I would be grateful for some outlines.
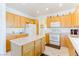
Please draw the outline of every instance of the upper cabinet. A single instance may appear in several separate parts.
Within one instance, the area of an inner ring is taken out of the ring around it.
[[[14,15],[14,21],[15,19],[14,24],[16,28],[19,28],[21,25],[21,21],[20,16],[16,15]]]
[[[70,13],[70,14],[62,16],[52,16],[48,18],[47,19],[47,27],[50,27],[50,24],[54,22],[60,22],[62,28],[63,27],[79,27],[79,13]]]
[[[20,17],[21,21],[20,19],[21,23],[20,21],[21,25],[21,27],[24,28],[26,24],[26,20],[25,22],[26,18],[22,16]]]
[[[6,12],[6,23],[8,28],[24,28],[26,24],[35,24],[36,22],[36,20],[24,17],[25,16],[20,16],[12,13]]]
[[[6,21],[7,27],[14,27],[14,20],[15,22],[14,18],[14,14],[10,13],[7,12],[6,15]]]
[[[61,27],[71,27],[71,15],[64,15],[66,16],[61,16]]]

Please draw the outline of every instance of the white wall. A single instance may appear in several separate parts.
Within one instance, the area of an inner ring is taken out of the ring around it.
[[[6,23],[5,14],[5,9],[6,11],[5,6],[5,4],[0,3],[0,55],[4,55],[6,52]]]

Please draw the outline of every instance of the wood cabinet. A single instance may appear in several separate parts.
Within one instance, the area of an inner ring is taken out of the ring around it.
[[[79,27],[79,13],[74,13],[72,17],[73,20],[72,21],[74,27]]]
[[[59,16],[52,16],[48,18],[47,19],[47,27],[50,27],[51,25],[51,23],[56,22],[60,22],[62,28],[63,27],[79,27],[79,12],[74,12],[72,13],[67,14],[69,15]]]
[[[35,43],[35,56],[39,56],[41,53],[41,38],[40,40],[36,40]]]
[[[51,44],[50,43],[49,33],[46,33],[45,39],[45,43],[47,44]]]
[[[10,27],[14,27],[14,14],[7,12],[6,15],[6,23],[7,25],[5,26],[12,28]]]
[[[44,52],[45,48],[45,37],[41,38],[39,38],[36,40],[29,42],[25,44],[25,42],[23,45],[19,45],[15,43],[11,42],[11,54],[14,56],[39,56]],[[18,41],[17,40],[17,42],[18,42]],[[15,49],[14,50],[14,48],[15,48]]]
[[[24,28],[26,24],[25,18],[26,20],[26,18],[22,16],[20,16],[21,22],[21,28]]]
[[[6,12],[6,24],[8,28],[24,28],[26,24],[36,24],[36,20],[24,17],[25,16],[21,16],[8,12]]]
[[[44,52],[45,48],[45,37],[43,37],[41,43],[42,43],[41,46],[42,52],[40,53]]]
[[[64,27],[71,27],[71,15],[69,14],[70,15],[61,16],[61,26]]]
[[[10,40],[12,40],[20,38],[27,37],[29,35],[27,34],[19,34],[15,35],[10,35],[6,37],[6,52],[11,51],[11,45]]]
[[[23,56],[33,56],[34,54],[34,42],[29,42],[31,43],[26,44],[22,47],[23,51],[23,53],[22,51]]]
[[[15,28],[19,28],[21,25],[21,21],[20,16],[16,15],[14,15],[15,24],[14,22]]]
[[[34,56],[34,48],[32,48],[23,53],[23,56]]]
[[[69,51],[69,55],[71,56],[75,56],[76,54],[75,50],[69,38],[68,37],[64,37],[66,38],[65,41],[66,47],[67,47]]]

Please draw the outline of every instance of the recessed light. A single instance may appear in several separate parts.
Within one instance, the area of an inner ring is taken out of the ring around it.
[[[47,11],[49,8],[46,8]]]
[[[64,4],[59,4],[59,7],[62,7],[63,5]]]
[[[39,14],[39,10],[37,10],[37,14]]]

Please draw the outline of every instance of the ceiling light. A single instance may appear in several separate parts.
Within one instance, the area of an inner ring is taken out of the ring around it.
[[[39,14],[39,11],[37,11],[37,14]]]
[[[62,7],[63,5],[64,4],[59,4],[59,7]]]
[[[46,8],[47,11],[49,8]]]

